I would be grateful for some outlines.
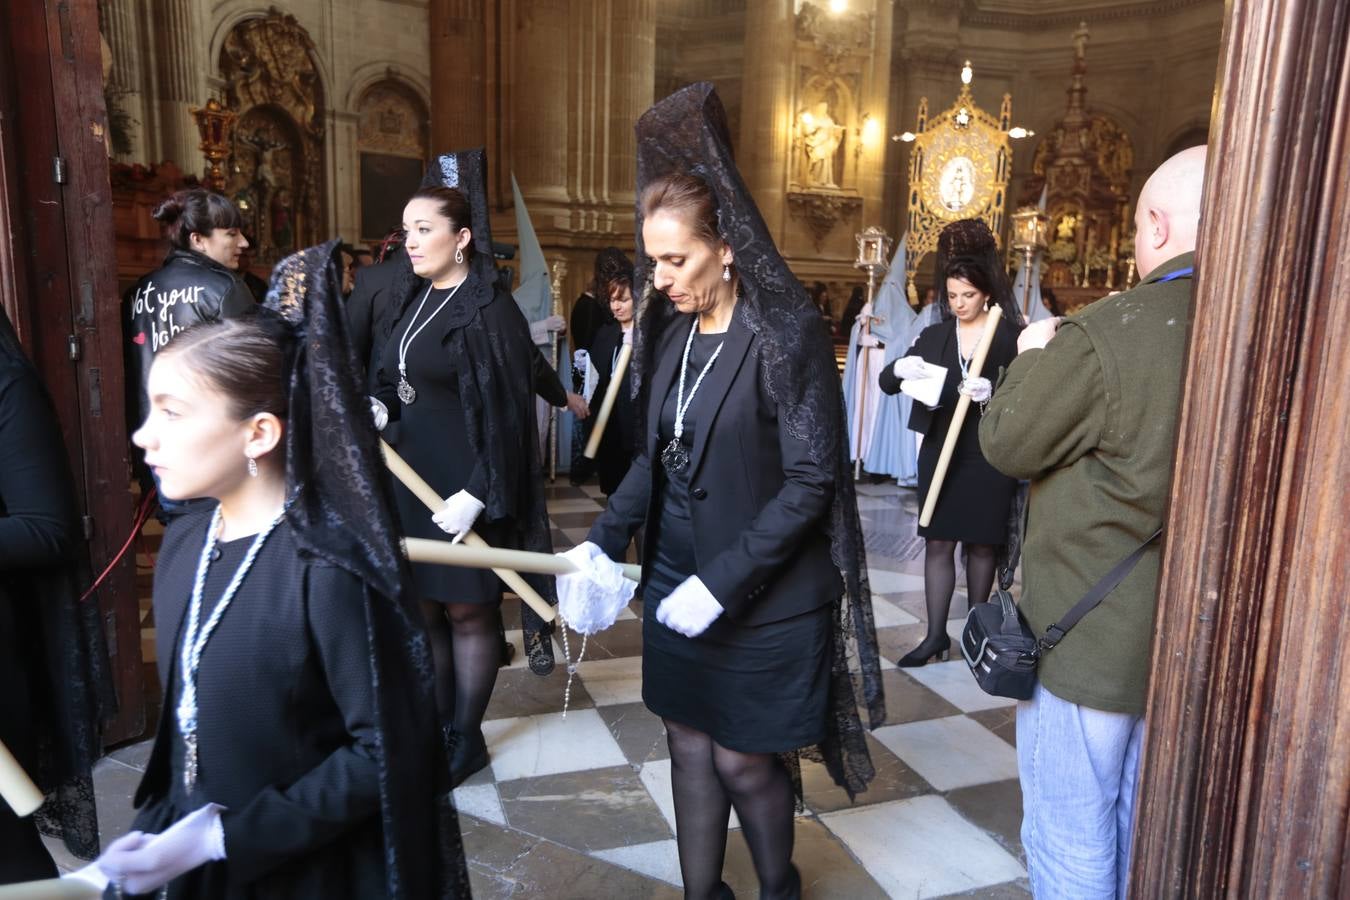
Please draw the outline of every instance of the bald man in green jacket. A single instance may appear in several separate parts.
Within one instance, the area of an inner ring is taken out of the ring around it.
[[[1030,481],[1030,510],[1024,548],[1022,612],[1037,635],[1059,619],[1104,575],[1161,527],[1168,497],[1188,325],[1205,153],[1201,146],[1169,158],[1148,180],[1137,203],[1135,257],[1143,280],[1134,289],[1102,299],[1070,318],[1044,320],[1026,327],[1019,339],[1019,352],[993,396],[980,425],[980,447],[990,463],[1005,474]],[[1024,812],[1022,836],[1033,893],[1039,899],[1125,896],[1160,556],[1154,543],[1128,577],[1041,660],[1036,694],[1017,708],[1017,745]]]

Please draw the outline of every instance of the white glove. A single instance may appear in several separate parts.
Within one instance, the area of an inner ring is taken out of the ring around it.
[[[859,335],[858,344],[865,348],[877,347],[880,342],[878,338],[873,334],[869,332],[864,332]]]
[[[989,400],[992,395],[992,383],[987,379],[980,376],[963,380],[958,389],[959,393],[969,397],[973,402],[983,403]]]
[[[871,302],[866,302],[861,308],[856,319],[860,322],[864,322],[873,316],[873,306]]]
[[[432,516],[433,522],[446,533],[453,535],[452,543],[458,543],[471,528],[485,507],[484,503],[465,490],[461,490],[446,499],[444,508]]]
[[[97,864],[100,870],[124,890],[133,894],[151,893],[176,878],[208,862],[225,858],[224,836],[220,816],[223,807],[217,804],[206,804],[158,835],[150,835],[134,831],[113,842],[98,859]]]
[[[893,367],[893,371],[896,377],[901,380],[923,378],[926,372],[924,360],[919,356],[906,356],[895,360]]]
[[[697,576],[691,576],[675,588],[659,605],[655,615],[659,622],[687,637],[693,638],[703,633],[725,610]]]
[[[373,396],[369,398],[371,406],[371,413],[376,430],[382,432],[388,424],[389,416],[387,407],[379,400]]]
[[[549,332],[565,332],[566,328],[566,322],[562,315],[551,315],[543,320],[545,330]]]
[[[598,545],[588,541],[558,555],[574,564],[580,571],[556,577],[559,614],[567,626],[582,634],[593,634],[610,627],[634,595],[637,585],[624,576],[621,567],[607,556]]]

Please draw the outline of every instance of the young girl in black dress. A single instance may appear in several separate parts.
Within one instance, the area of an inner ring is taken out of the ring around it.
[[[180,333],[154,360],[148,380],[150,413],[134,436],[167,497],[213,497],[217,505],[181,516],[167,528],[155,576],[154,609],[164,702],[155,744],[136,798],[136,830],[111,844],[98,864],[125,892],[188,898],[414,898],[468,895],[458,837],[447,799],[431,697],[425,640],[402,594],[403,568],[363,397],[340,322],[332,244],[282,261],[271,292],[283,317],[269,315],[201,324]],[[171,841],[161,833],[177,825]]]

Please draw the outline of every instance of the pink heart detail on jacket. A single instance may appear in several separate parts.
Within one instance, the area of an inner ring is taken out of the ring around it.
[[[146,336],[144,332],[139,333],[132,339],[135,344],[143,346],[146,342]]]

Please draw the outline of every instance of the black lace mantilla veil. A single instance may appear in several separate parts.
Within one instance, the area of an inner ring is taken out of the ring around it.
[[[842,393],[832,346],[817,310],[778,252],[733,159],[724,109],[711,83],[698,83],[680,90],[648,110],[637,123],[638,191],[659,176],[675,170],[701,178],[716,195],[720,236],[733,248],[741,295],[734,314],[760,341],[761,379],[791,434],[811,447],[814,462],[834,474],[835,496],[825,527],[831,539],[832,556],[844,579],[845,595],[835,607],[831,710],[825,743],[800,750],[809,758],[823,761],[834,780],[852,796],[864,790],[874,774],[858,710],[861,703],[873,728],[883,724],[885,711],[863,539],[847,452]],[[680,315],[666,297],[652,289],[649,263],[642,246],[642,211],[637,208],[637,260],[635,286],[641,286],[632,380],[635,397],[641,389],[662,331]],[[856,693],[849,663],[859,670],[861,691]]]
[[[303,551],[353,574],[365,584],[364,614],[371,648],[370,675],[375,691],[376,723],[388,896],[405,900],[470,897],[469,882],[456,814],[449,799],[432,688],[432,657],[420,616],[406,589],[407,571],[393,514],[392,488],[381,457],[358,364],[345,332],[339,287],[338,239],[284,258],[275,268],[264,308],[279,314],[295,334],[294,352],[286,357],[290,424],[286,445],[287,518]]]
[[[943,322],[952,318],[944,274],[949,263],[960,257],[970,258],[982,264],[993,280],[993,302],[1002,307],[1004,319],[1019,331],[1027,325],[1007,278],[994,234],[983,219],[963,219],[945,226],[939,236],[935,269],[935,296]],[[1015,492],[1010,507],[1007,527],[1008,541],[995,552],[999,585],[1005,590],[1011,589],[1020,557],[1028,498],[1028,485],[1023,481]],[[999,380],[999,373],[987,372],[983,375],[996,385]]]
[[[92,769],[102,754],[101,720],[117,709],[97,598],[79,601],[79,586],[92,580],[87,559],[80,550],[67,566],[0,573],[0,602],[10,603],[27,658],[35,754],[30,775],[46,797],[34,817],[41,832],[61,839],[72,855],[91,860],[99,854],[99,835]],[[4,310],[0,307],[0,390],[16,379],[31,379],[41,387],[41,380],[22,348]],[[61,441],[52,411],[53,442]],[[72,522],[78,513],[73,508],[68,511]]]

